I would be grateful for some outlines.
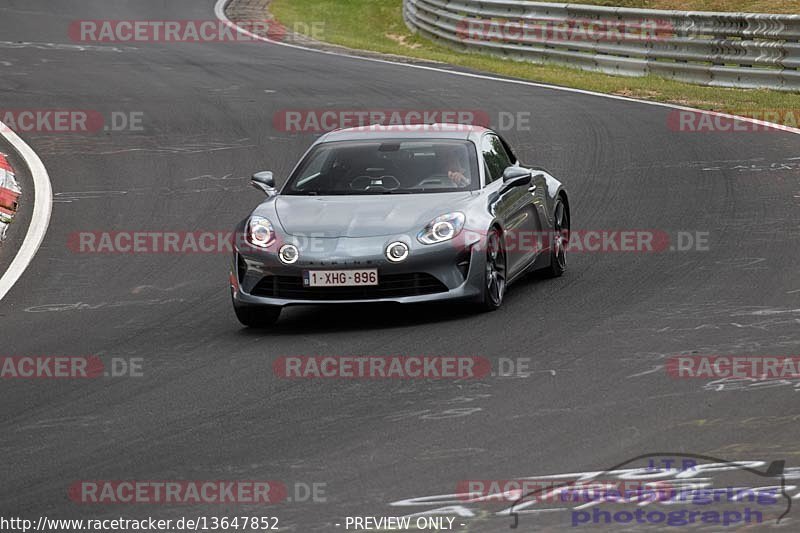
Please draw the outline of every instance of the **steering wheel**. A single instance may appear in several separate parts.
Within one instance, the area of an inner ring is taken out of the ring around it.
[[[398,179],[390,175],[386,175],[378,177],[364,175],[354,178],[350,183],[350,190],[357,190],[365,191],[374,190],[381,190],[392,191],[398,189],[401,185]]]
[[[451,186],[451,181],[448,176],[445,175],[441,176],[437,175],[433,175],[424,179],[415,185],[415,188],[423,188],[426,186]]]

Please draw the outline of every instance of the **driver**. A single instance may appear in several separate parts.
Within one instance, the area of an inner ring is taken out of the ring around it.
[[[470,179],[465,175],[467,168],[467,166],[463,152],[457,149],[452,149],[445,153],[445,169],[452,184],[456,187],[467,187],[470,183]]]

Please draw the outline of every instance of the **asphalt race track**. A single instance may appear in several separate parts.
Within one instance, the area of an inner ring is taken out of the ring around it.
[[[0,515],[63,518],[277,515],[282,531],[343,531],[345,516],[397,516],[434,509],[439,505],[391,506],[400,500],[453,493],[459,481],[603,470],[637,455],[667,451],[705,454],[731,460],[786,460],[786,467],[800,467],[795,384],[707,386],[707,381],[672,379],[662,367],[669,356],[684,354],[797,355],[800,351],[800,253],[800,136],[785,132],[680,133],[667,127],[670,108],[328,55],[263,43],[149,43],[76,45],[66,32],[75,19],[214,19],[212,1],[6,0],[0,10],[0,107],[8,109],[57,108],[141,112],[143,131],[21,134],[48,167],[54,193],[52,220],[41,250],[0,306],[0,337],[3,355],[85,355],[142,360],[142,376],[86,380],[0,380]],[[263,197],[247,183],[251,172],[271,168],[282,181],[315,136],[275,131],[272,116],[283,109],[360,108],[484,109],[489,113],[531,111],[534,128],[502,132],[525,162],[546,167],[570,188],[573,229],[656,229],[674,235],[679,231],[708,232],[708,250],[570,254],[568,274],[554,281],[531,276],[512,286],[500,311],[479,315],[454,307],[291,307],[272,331],[242,329],[229,306],[228,254],[79,254],[68,247],[69,235],[83,231],[230,231]],[[79,505],[68,498],[68,487],[79,480],[158,480],[262,479],[324,486],[325,497],[315,502],[285,502],[266,508],[249,505]],[[365,355],[476,355],[492,360],[530,358],[530,376],[493,376],[478,380],[282,380],[273,375],[272,362],[281,355]],[[462,531],[506,531],[511,520],[483,512],[457,520]],[[521,516],[521,530],[572,529],[559,512]],[[780,526],[795,529],[791,514]]]

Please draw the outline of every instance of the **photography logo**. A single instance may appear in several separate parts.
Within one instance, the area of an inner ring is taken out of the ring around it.
[[[766,522],[764,511],[775,510],[777,524],[790,513],[792,501],[786,489],[785,460],[777,460],[767,463],[760,461],[732,461],[706,455],[677,452],[656,452],[637,456],[600,472],[592,472],[578,478],[520,493],[508,511],[514,522],[509,527],[517,530],[523,509],[552,497],[555,490],[563,501],[579,502],[572,509],[572,526],[610,524],[648,523],[666,525],[684,525],[699,523],[712,523],[718,526],[746,527],[750,524]],[[730,486],[709,486],[708,479],[728,475],[749,474],[770,481],[766,486],[744,486],[739,479]],[[592,480],[612,478],[653,482],[649,488],[647,483],[636,486],[635,490],[619,491],[619,485],[597,484]],[[684,504],[681,510],[664,512],[657,510],[643,509],[646,504]],[[615,508],[615,512],[600,509],[601,504],[632,505],[638,507],[635,512]],[[743,510],[739,508],[731,510],[729,506],[745,506]],[[593,508],[593,512],[586,511],[587,503]],[[756,466],[764,466],[763,471]]]

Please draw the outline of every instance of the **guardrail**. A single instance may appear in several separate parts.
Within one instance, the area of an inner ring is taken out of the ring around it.
[[[403,14],[406,23],[411,30],[459,49],[481,51],[513,59],[539,63],[550,62],[603,73],[630,76],[654,75],[703,85],[744,88],[766,88],[800,92],[800,15],[783,15],[670,11],[537,2],[525,0],[403,0]]]

